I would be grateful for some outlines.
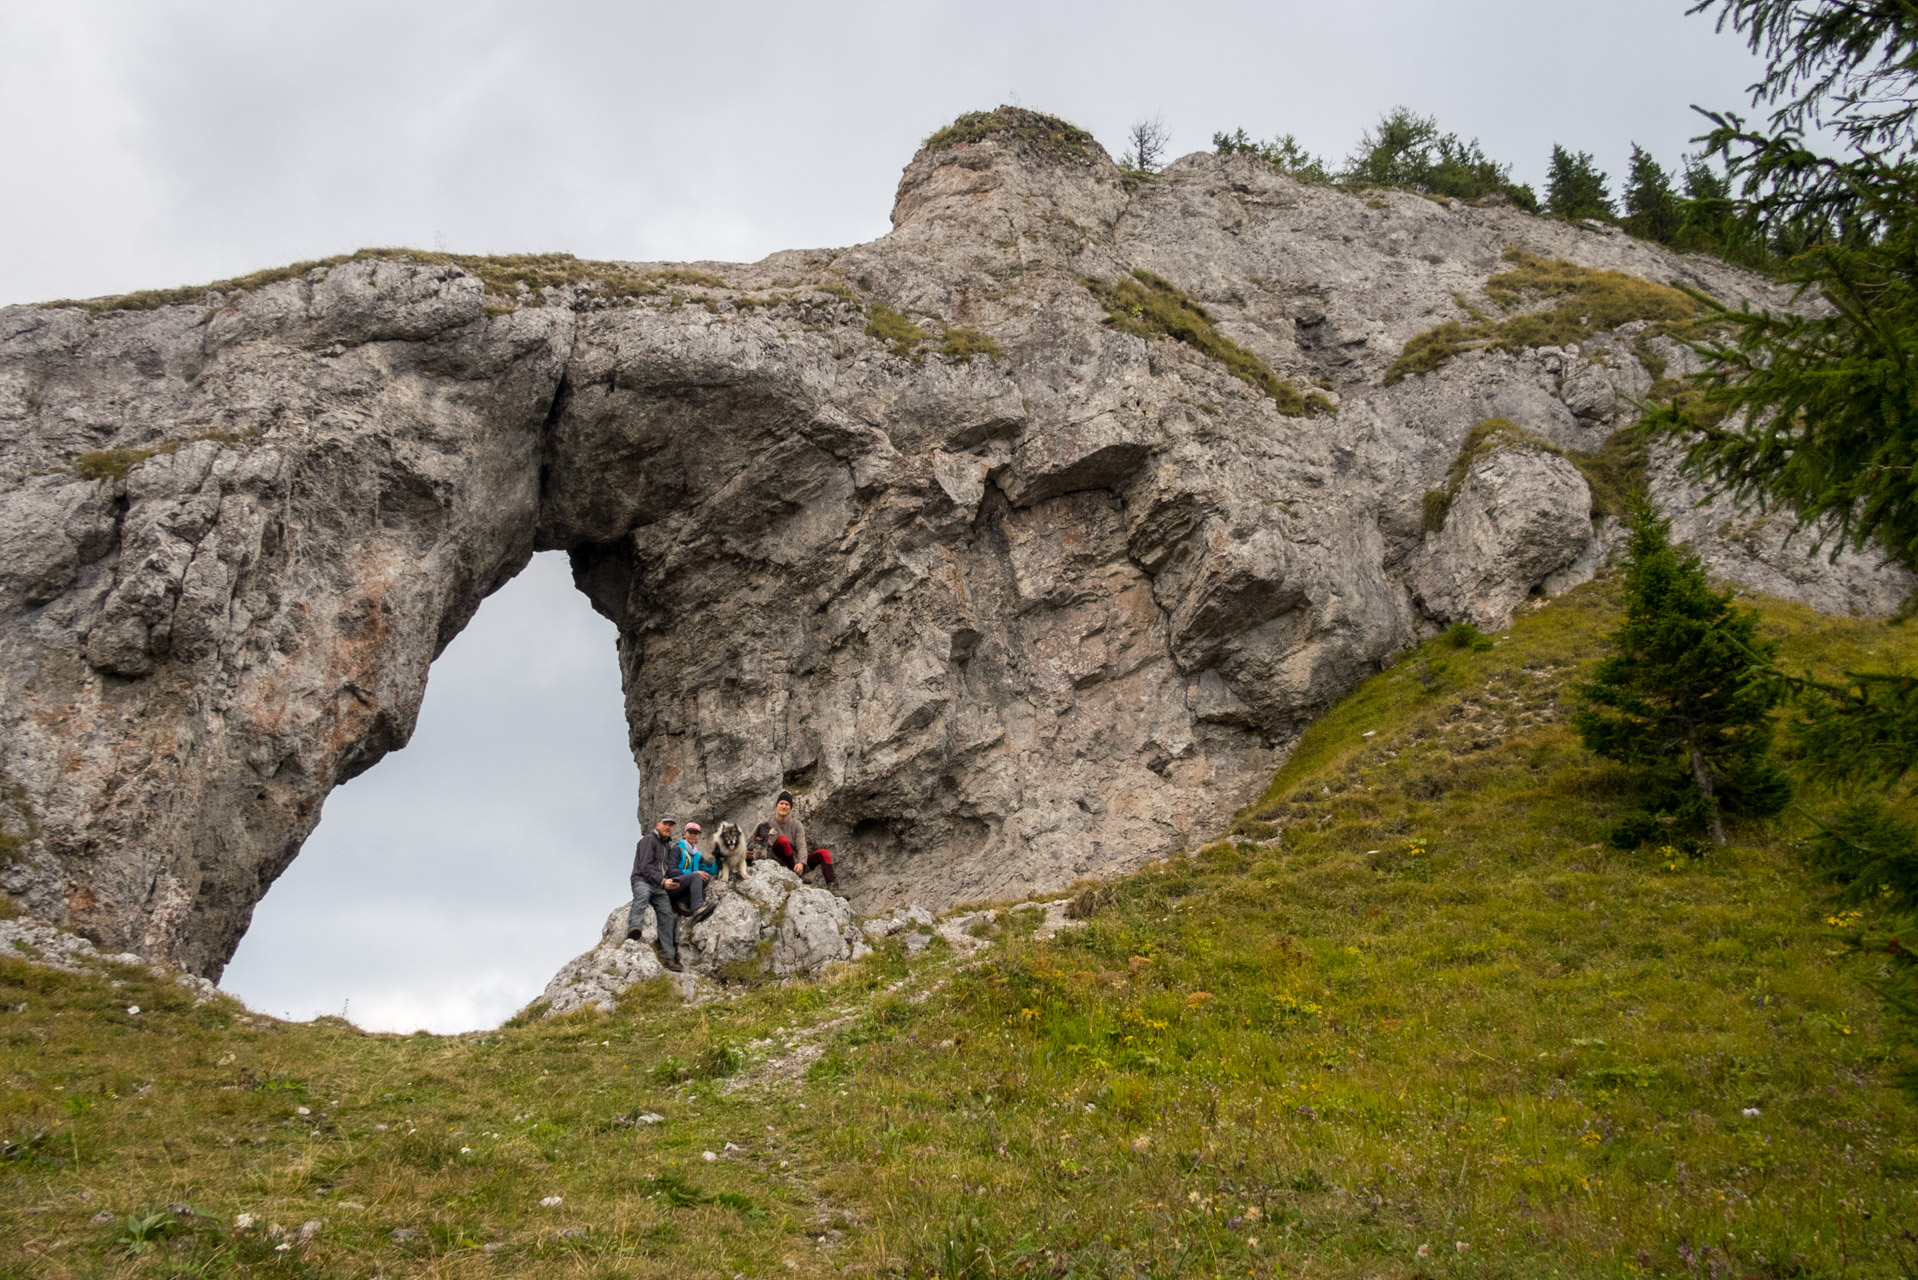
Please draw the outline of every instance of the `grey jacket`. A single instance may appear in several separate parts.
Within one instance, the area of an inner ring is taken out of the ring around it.
[[[783,834],[791,841],[796,859],[803,861],[811,850],[806,844],[804,826],[795,810],[784,822],[776,818],[771,819],[771,836],[775,839]]]

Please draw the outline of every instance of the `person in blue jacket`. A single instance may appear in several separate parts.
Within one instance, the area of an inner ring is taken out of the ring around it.
[[[705,887],[717,870],[717,863],[711,854],[702,853],[699,848],[702,829],[698,822],[688,822],[684,828],[684,837],[673,844],[678,860],[676,867],[677,887],[670,891],[675,913],[690,917],[695,924],[710,915],[716,904],[705,903]]]

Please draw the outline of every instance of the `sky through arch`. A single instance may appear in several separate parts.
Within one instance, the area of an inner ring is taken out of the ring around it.
[[[301,1018],[340,1013],[367,1030],[453,1032],[495,1025],[535,996],[560,965],[594,943],[605,914],[624,898],[633,842],[638,775],[627,742],[613,628],[573,586],[565,554],[549,551],[489,599],[434,665],[412,743],[330,794],[316,833],[262,902],[220,985],[263,1013]]]

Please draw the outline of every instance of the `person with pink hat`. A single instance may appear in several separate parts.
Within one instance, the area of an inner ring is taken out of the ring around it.
[[[684,826],[682,839],[675,842],[674,849],[678,856],[677,875],[678,887],[670,892],[675,912],[697,923],[711,914],[715,905],[705,902],[705,887],[717,870],[717,864],[712,855],[702,853],[699,848],[702,831],[699,822],[691,821]]]

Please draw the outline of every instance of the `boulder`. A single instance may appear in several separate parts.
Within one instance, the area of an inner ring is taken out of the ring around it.
[[[742,881],[710,881],[708,899],[714,910],[697,924],[683,918],[678,921],[679,955],[684,971],[678,983],[687,998],[700,998],[711,992],[711,982],[764,973],[782,978],[814,976],[835,962],[856,959],[870,952],[846,900],[822,888],[805,886],[795,874],[771,862],[756,862]],[[626,940],[630,904],[622,904],[607,917],[597,946],[565,965],[551,980],[540,997],[546,1016],[556,1016],[589,1005],[610,1011],[625,988],[666,974],[655,953],[656,923],[650,910],[642,918],[642,939]]]
[[[1412,579],[1426,611],[1436,617],[1468,622],[1485,632],[1509,627],[1514,610],[1527,596],[1576,562],[1593,540],[1590,486],[1572,463],[1548,447],[1522,445],[1497,449],[1472,461],[1447,511],[1441,528],[1427,536]]]

